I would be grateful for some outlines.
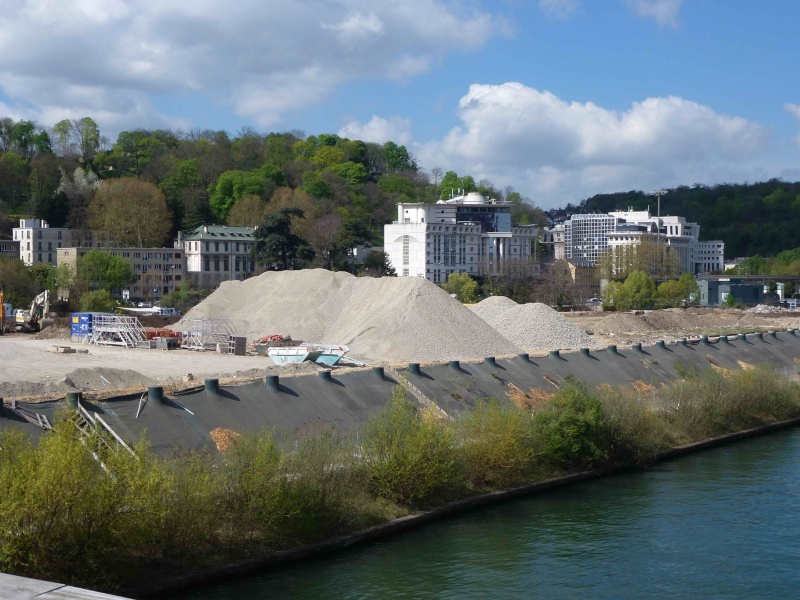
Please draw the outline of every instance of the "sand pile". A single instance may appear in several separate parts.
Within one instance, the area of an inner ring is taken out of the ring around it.
[[[184,318],[228,319],[240,324],[239,333],[253,339],[274,333],[289,334],[292,338],[312,342],[344,344],[351,348],[350,356],[370,362],[442,361],[514,354],[521,350],[471,311],[434,284],[422,278],[357,278],[347,273],[317,269],[267,273],[245,281],[225,282],[204,301],[186,314]],[[174,328],[181,329],[180,321]]]
[[[590,336],[577,326],[569,322],[556,311],[547,305],[539,303],[518,304],[509,299],[489,298],[472,308],[478,315],[487,314],[486,321],[503,335],[525,350],[542,349],[546,350],[563,349],[572,349],[596,346]]]

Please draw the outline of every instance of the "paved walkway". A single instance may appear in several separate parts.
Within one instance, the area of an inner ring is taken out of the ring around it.
[[[120,596],[110,595],[56,583],[48,582],[0,573],[0,599],[6,600],[29,600],[34,599],[43,600],[129,600]]]

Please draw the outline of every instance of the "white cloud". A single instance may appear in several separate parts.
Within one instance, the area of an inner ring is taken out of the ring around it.
[[[651,18],[661,25],[674,27],[678,25],[678,15],[684,0],[624,0],[625,4],[632,8],[637,15],[646,18]]]
[[[80,90],[91,90],[100,99],[112,97],[115,120],[139,127],[153,126],[151,120],[134,121],[143,98],[179,96],[198,91],[234,108],[237,114],[265,125],[278,123],[287,111],[324,101],[339,85],[365,78],[406,79],[423,72],[448,52],[478,48],[504,29],[504,23],[486,11],[443,0],[406,0],[402,2],[377,3],[366,0],[314,0],[288,3],[277,0],[201,0],[193,2],[182,0],[26,0],[0,0],[0,90],[9,105],[31,105],[30,114],[44,111],[44,106],[71,112]],[[460,32],[456,37],[442,34],[448,31]]]
[[[360,123],[356,121],[351,121],[339,130],[338,135],[351,139],[355,139],[383,144],[387,141],[392,141],[398,144],[405,145],[411,142],[411,123],[409,119],[396,116],[385,119],[375,115],[366,123]]]
[[[539,0],[539,8],[545,13],[553,17],[560,19],[564,19],[569,17],[576,13],[579,7],[579,0]]]
[[[784,103],[784,109],[797,119],[800,120],[800,105],[793,103]]]
[[[441,140],[415,146],[414,153],[427,168],[438,166],[473,175],[476,179],[487,178],[499,185],[512,184],[546,207],[577,201],[595,193],[699,182],[708,183],[743,178],[746,163],[765,149],[768,133],[758,124],[741,118],[719,114],[709,107],[678,97],[649,98],[635,103],[625,112],[607,110],[592,103],[567,102],[549,92],[536,90],[518,83],[507,83],[500,85],[473,85],[459,103],[459,116],[463,124],[452,130]]]
[[[784,109],[796,119],[800,122],[800,105],[793,103],[784,103]],[[800,145],[800,134],[796,139],[797,144]]]
[[[678,15],[684,0],[619,0],[625,5],[632,9],[634,13],[643,18],[652,19],[662,26],[676,27],[678,23]],[[538,0],[539,7],[545,14],[558,19],[566,19],[579,12],[581,5],[580,0]]]

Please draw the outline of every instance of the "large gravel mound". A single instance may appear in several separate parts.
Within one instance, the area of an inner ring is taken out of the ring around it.
[[[198,318],[229,319],[239,326],[238,332],[251,340],[269,334],[290,334],[293,339],[311,342],[344,344],[351,348],[350,356],[370,362],[442,361],[514,354],[521,350],[480,318],[433,283],[421,278],[357,278],[349,273],[311,270],[272,272],[244,281],[225,282],[203,302],[188,312],[174,328],[180,329],[182,320]]]
[[[490,318],[487,322],[503,335],[522,348],[528,350],[539,349],[548,350],[592,347],[596,345],[590,336],[576,325],[563,318],[559,313],[547,305],[539,303],[527,303],[518,305],[501,312]]]
[[[645,321],[639,316],[626,312],[614,312],[605,317],[597,326],[598,331],[606,334],[619,335],[634,333],[634,334],[641,333],[652,332],[655,328],[649,323]]]

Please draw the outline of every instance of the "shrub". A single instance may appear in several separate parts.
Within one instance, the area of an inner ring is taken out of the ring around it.
[[[463,458],[466,480],[468,484],[474,487],[486,487],[501,489],[521,484],[529,480],[535,455],[533,446],[531,413],[508,405],[503,405],[494,400],[477,404],[474,410],[465,414],[459,423],[460,443],[460,451]]]
[[[534,412],[534,429],[542,444],[544,456],[557,463],[569,466],[590,467],[608,456],[609,439],[602,405],[597,397],[589,393],[587,386],[570,377],[561,389],[540,409]]]
[[[390,401],[383,410],[370,416],[364,429],[362,449],[364,466],[371,491],[380,496],[407,506],[420,507],[454,496],[459,476],[459,468],[453,427],[433,416],[424,417],[405,398],[405,392],[401,386],[396,386]]]

